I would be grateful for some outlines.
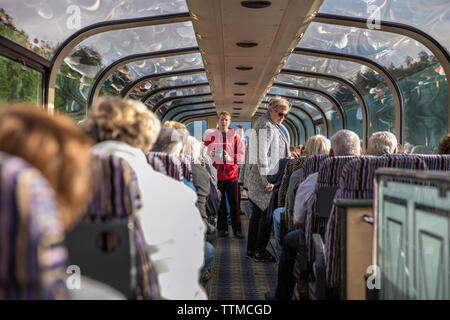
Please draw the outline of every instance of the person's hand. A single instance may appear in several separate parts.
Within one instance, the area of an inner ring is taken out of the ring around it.
[[[287,158],[292,159],[298,158],[301,156],[296,152],[291,152],[290,156]]]
[[[269,183],[265,186],[265,191],[268,192],[272,192],[274,187],[274,185]]]

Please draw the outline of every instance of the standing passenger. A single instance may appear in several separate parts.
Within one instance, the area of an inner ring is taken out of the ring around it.
[[[245,170],[246,177],[244,179],[248,189],[248,197],[253,206],[253,212],[250,219],[248,233],[247,256],[255,258],[255,261],[275,261],[274,257],[265,249],[270,239],[271,225],[266,222],[266,215],[274,185],[269,183],[267,179],[268,175],[277,171],[276,166],[281,158],[287,158],[289,155],[289,148],[287,140],[279,126],[287,116],[291,106],[287,100],[277,97],[270,100],[268,112],[255,123],[248,147],[248,163]]]
[[[224,237],[228,236],[227,212],[226,207],[226,198],[229,202],[232,228],[235,237],[240,239],[244,238],[241,228],[240,213],[238,194],[238,163],[242,163],[244,159],[245,149],[244,145],[240,136],[236,134],[235,130],[229,127],[231,120],[230,112],[222,111],[218,118],[218,129],[213,132],[205,138],[205,146],[207,146],[207,152],[212,158],[217,169],[218,185],[222,195],[218,217],[217,228],[220,236]]]

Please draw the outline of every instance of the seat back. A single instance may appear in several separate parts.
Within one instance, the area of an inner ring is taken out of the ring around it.
[[[312,207],[308,209],[306,223],[306,232],[305,232],[308,256],[308,261],[313,261],[312,234],[317,233],[323,237],[325,232],[326,225],[332,206],[332,202],[335,195],[344,166],[351,161],[357,158],[356,156],[339,156],[335,157],[330,157],[322,160],[323,163],[318,171],[318,178]]]
[[[175,156],[176,155],[169,154],[162,152],[149,152],[147,155],[147,160],[153,169],[175,179],[179,181],[183,181],[184,177],[183,172],[183,167],[179,157]]]
[[[300,157],[298,158],[289,160],[285,168],[283,177],[282,178],[279,190],[278,197],[278,207],[284,207],[285,205],[285,200],[291,174],[298,169],[300,169],[303,165],[306,158],[307,157]]]
[[[111,155],[93,155],[93,165],[96,171],[94,194],[83,222],[76,227],[80,230],[74,230],[73,237],[68,240],[70,259],[77,259],[77,264],[84,266],[86,274],[92,275],[94,279],[105,282],[132,298],[157,299],[159,295],[157,276],[148,256],[146,243],[143,234],[137,215],[142,206],[140,193],[135,172],[124,159]],[[99,274],[99,265],[109,265],[110,271],[101,278],[96,278]],[[84,245],[88,249],[89,255],[77,254]],[[81,244],[71,240],[78,239],[84,235],[86,238]],[[110,262],[119,259],[127,260],[117,264]],[[119,277],[124,280],[113,281],[112,277]],[[95,256],[96,262],[90,261]],[[126,271],[126,265],[130,267]]]
[[[0,153],[0,290],[0,299],[65,299],[69,297],[65,282],[65,271],[67,256],[67,252],[63,244],[64,232],[60,219],[54,192],[47,181],[38,170],[32,167],[22,159],[2,153]]]
[[[427,168],[425,163],[421,158],[414,155],[410,156],[385,155],[381,157],[374,157],[366,156],[353,160],[346,165],[343,169],[339,183],[339,187],[335,197],[337,199],[373,199],[373,190],[374,178],[376,169],[383,167],[388,167],[421,170],[426,170]],[[332,211],[327,224],[325,234],[325,242],[327,287],[331,288],[338,288],[340,284],[340,262],[341,213],[341,209],[333,205]]]
[[[427,167],[428,170],[445,171],[450,170],[450,155],[439,155],[417,154],[396,154],[394,155],[389,155],[392,157],[416,157],[422,159],[425,163]]]
[[[309,175],[313,173],[318,172],[324,160],[329,158],[329,154],[318,154],[320,155],[315,155],[309,156],[306,158],[303,166],[304,170],[302,180],[305,180]]]

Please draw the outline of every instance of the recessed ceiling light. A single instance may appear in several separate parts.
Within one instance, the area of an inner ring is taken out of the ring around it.
[[[271,2],[269,1],[242,1],[241,4],[242,6],[247,8],[258,9],[265,8],[271,5]]]
[[[258,43],[250,41],[243,41],[241,42],[237,42],[236,45],[243,48],[250,48],[255,47],[259,44]]]
[[[235,96],[245,96],[245,93],[234,93]]]
[[[244,108],[238,107],[233,107],[234,110],[241,110]]]
[[[233,84],[243,86],[248,85],[248,82],[236,82]]]
[[[233,103],[237,104],[241,104],[245,102],[241,101],[233,101]]]
[[[239,66],[235,68],[238,70],[243,71],[253,70],[252,69],[254,68],[250,66]]]

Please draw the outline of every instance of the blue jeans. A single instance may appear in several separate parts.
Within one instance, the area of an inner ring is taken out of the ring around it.
[[[285,212],[285,208],[283,207],[279,207],[273,211],[273,224],[274,230],[275,246],[275,250],[278,255],[280,255],[282,250],[281,245],[278,239],[281,214],[284,214]]]
[[[205,243],[204,250],[204,265],[201,271],[201,278],[203,278],[207,271],[213,263],[214,262],[215,254],[215,248],[211,243],[206,241]]]

